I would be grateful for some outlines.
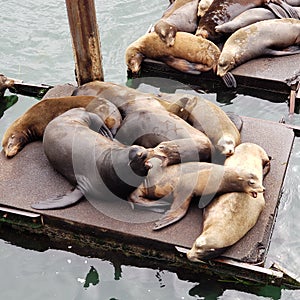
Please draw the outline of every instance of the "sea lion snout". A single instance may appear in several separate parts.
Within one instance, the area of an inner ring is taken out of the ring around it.
[[[24,146],[26,144],[26,140],[23,134],[13,134],[8,138],[7,143],[3,143],[3,149],[5,154],[7,158],[11,158],[17,154]]]

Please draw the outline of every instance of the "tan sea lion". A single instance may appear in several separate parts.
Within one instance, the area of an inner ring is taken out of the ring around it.
[[[239,131],[224,111],[220,107],[209,101],[199,96],[195,96],[190,94],[170,94],[162,93],[158,95],[167,101],[170,101],[170,106],[165,108],[169,111],[171,111],[185,120],[195,128],[205,133],[210,139],[217,150],[223,155],[228,156],[233,154],[235,148],[240,142],[240,135]]]
[[[125,199],[143,180],[148,171],[149,167],[147,160],[155,155],[155,151],[139,146],[126,146],[115,140],[111,140],[100,134],[97,133],[104,123],[97,113],[88,112],[83,108],[73,108],[53,119],[46,127],[43,138],[43,145],[44,151],[52,166],[72,184],[77,186],[72,192],[51,198],[32,205],[36,209],[52,209],[65,207],[77,203],[84,194],[89,199],[104,200]]]
[[[159,37],[155,32],[151,32],[144,35],[132,43],[126,50],[126,62],[128,69],[135,73],[139,72],[142,62],[145,57],[162,61],[168,65],[180,71],[187,73],[198,74],[204,71],[214,70],[216,66],[220,53],[219,48],[211,42],[207,40],[189,33],[183,32],[177,32],[175,42],[172,47],[168,47]]]
[[[256,223],[261,212],[265,206],[265,202],[263,194],[259,193],[256,199],[245,193],[238,193],[228,193],[221,195],[216,198],[204,209],[203,222],[203,231],[193,244],[192,248],[188,251],[187,256],[189,260],[194,261],[216,257],[229,247],[241,239]],[[235,153],[225,161],[225,166],[245,168],[250,172],[256,174],[261,183],[264,175],[269,171],[270,165],[269,157],[261,147],[252,143],[243,143],[236,147]]]
[[[215,42],[219,42],[222,38],[222,34],[215,31],[215,27],[231,20],[238,15],[247,10],[251,8],[262,6],[269,2],[275,2],[281,4],[283,1],[273,0],[253,0],[249,1],[243,0],[229,0],[225,1],[221,0],[214,0],[208,9],[205,13],[200,19],[196,33],[196,36],[201,36]]]
[[[28,143],[35,140],[42,139],[45,128],[49,122],[62,113],[72,108],[79,107],[86,107],[90,104],[93,105],[97,105],[99,110],[102,109],[102,116],[105,120],[105,124],[114,132],[120,126],[121,116],[115,105],[104,99],[97,99],[97,97],[91,96],[70,96],[66,97],[44,99],[31,107],[22,115],[10,125],[4,134],[2,141],[3,150],[6,157],[10,158],[14,156]],[[99,106],[99,101],[103,104]],[[95,100],[94,104],[91,103]]]
[[[166,43],[168,47],[169,46],[174,46],[175,38],[177,31],[187,32],[194,33],[196,29],[198,24],[197,15],[197,10],[198,0],[176,0],[173,4],[169,6],[167,10],[164,13],[162,17],[154,26],[154,31],[158,34],[162,41]]]
[[[187,212],[191,201],[194,196],[209,195],[213,195],[231,192],[244,192],[251,197],[257,197],[257,193],[262,193],[264,189],[258,177],[246,169],[235,167],[224,166],[210,163],[188,162],[174,165],[163,168],[158,164],[151,168],[145,181],[129,196],[128,201],[147,207],[160,206],[166,202],[152,200],[159,199],[172,195],[173,200],[171,207],[155,225],[154,230],[160,229],[177,221],[184,217]]]
[[[198,6],[198,10],[197,15],[201,17],[203,17],[203,16],[210,6],[212,4],[213,0],[200,0]]]
[[[217,74],[222,77],[230,70],[243,63],[254,58],[264,55],[286,55],[298,53],[300,52],[300,48],[289,50],[291,51],[286,51],[283,49],[293,46],[300,46],[300,20],[288,18],[286,19],[278,19],[261,21],[238,30],[230,36],[225,43],[218,63]]]

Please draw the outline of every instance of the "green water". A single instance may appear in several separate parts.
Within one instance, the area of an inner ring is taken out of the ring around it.
[[[132,266],[123,261],[114,262],[110,260],[80,256],[72,253],[72,245],[65,246],[68,251],[43,248],[38,251],[29,249],[14,239],[0,236],[0,299],[24,300],[73,299],[151,299],[266,299],[300,299],[300,291],[291,290],[284,288],[257,286],[232,283],[225,283],[203,275],[192,282],[180,279],[176,274],[168,271]],[[1,2],[1,21],[0,72],[10,77],[23,79],[25,82],[54,84],[75,83],[71,43],[65,5],[63,0],[30,0],[22,1],[12,0]],[[101,39],[105,80],[121,84],[126,84],[126,67],[124,61],[124,52],[129,43],[145,33],[151,23],[161,16],[169,1],[121,0],[95,0]],[[300,187],[300,141],[296,139],[289,166],[267,263],[278,261],[292,272],[300,275],[300,261],[298,257],[300,245],[300,223],[298,219],[300,211],[299,193]],[[287,115],[288,109],[285,98],[278,95],[277,103],[246,95],[237,95],[225,104],[214,94],[206,94],[206,98],[220,105],[226,110],[234,111],[242,115],[276,121]],[[11,123],[28,108],[38,101],[33,98],[19,96],[19,101],[13,107],[6,111],[0,121],[0,137]],[[140,87],[147,90],[157,90],[150,84]],[[167,82],[160,80],[162,88]],[[298,115],[293,122],[298,123]]]

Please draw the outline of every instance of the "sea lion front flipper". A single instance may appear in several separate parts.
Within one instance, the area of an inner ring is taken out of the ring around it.
[[[180,206],[174,209],[172,209],[172,206],[170,210],[169,210],[157,221],[152,229],[154,230],[158,230],[163,228],[178,221],[183,218],[186,214],[188,209],[193,195],[191,194],[190,196],[186,198]],[[174,202],[176,202],[175,200],[174,198]]]
[[[235,79],[232,73],[231,72],[227,72],[224,76],[221,77],[223,81],[228,88],[236,88],[237,86],[237,84]]]
[[[72,205],[76,203],[83,197],[83,194],[79,189],[75,188],[72,191],[63,195],[54,196],[54,197],[35,203],[31,205],[32,208],[40,210],[65,208]]]
[[[226,112],[226,114],[232,122],[235,125],[239,132],[241,132],[243,124],[243,121],[241,117],[237,114],[233,112]]]

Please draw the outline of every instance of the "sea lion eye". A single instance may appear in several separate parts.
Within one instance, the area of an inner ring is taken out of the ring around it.
[[[250,185],[254,185],[255,183],[254,179],[250,179],[249,182]]]
[[[12,136],[11,134],[11,138],[15,138],[15,137],[14,133]]]

